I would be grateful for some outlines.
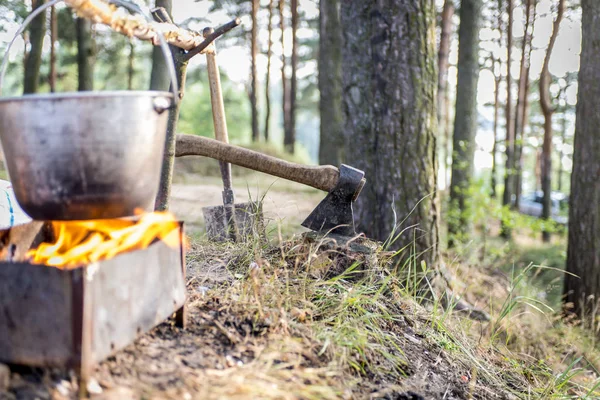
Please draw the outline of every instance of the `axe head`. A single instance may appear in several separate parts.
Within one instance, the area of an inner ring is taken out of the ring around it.
[[[304,221],[301,225],[314,231],[321,232],[330,232],[346,236],[351,236],[355,235],[355,231],[352,206],[353,201],[357,198],[365,183],[364,172],[349,166],[342,164],[339,169],[340,173],[338,182],[334,189],[321,202]]]

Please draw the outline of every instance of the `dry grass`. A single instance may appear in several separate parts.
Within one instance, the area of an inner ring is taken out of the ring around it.
[[[394,260],[376,244],[362,239],[349,243],[337,243],[312,237],[298,237],[268,245],[257,240],[248,245],[212,244],[197,239],[188,255],[188,277],[190,325],[185,331],[165,323],[100,366],[97,375],[104,392],[97,398],[202,399],[411,399],[411,393],[434,399],[528,399],[599,398],[597,365],[600,360],[600,353],[591,335],[572,324],[561,321],[554,312],[536,300],[536,289],[529,277],[535,278],[537,270],[532,267],[520,270],[511,276],[491,265],[487,267],[448,255],[448,270],[461,281],[453,282],[455,291],[471,303],[490,312],[491,321],[477,322],[445,309],[437,302],[414,297],[419,292],[414,283],[401,278],[407,271],[395,270]],[[57,380],[46,377],[40,380],[49,393],[57,393]]]
[[[572,398],[597,397],[590,391],[598,379],[593,367],[599,353],[583,332],[574,326],[562,323],[550,310],[527,300],[531,287],[524,276],[516,283],[500,272],[460,263],[450,264],[453,275],[461,277],[459,292],[472,303],[489,311],[493,319],[482,324],[444,310],[437,302],[424,302],[414,298],[415,289],[393,273],[388,254],[369,241],[344,247],[298,237],[274,247],[259,245],[241,248],[234,245],[197,244],[190,256],[190,265],[197,273],[212,264],[213,271],[207,275],[198,274],[190,287],[211,286],[207,293],[192,296],[191,308],[201,310],[202,318],[219,315],[212,324],[215,336],[207,340],[209,346],[223,341],[230,345],[211,364],[225,367],[196,369],[184,378],[182,387],[152,395],[180,398],[184,392],[192,398],[281,398],[285,399],[342,398],[398,398],[411,391],[427,398]],[[258,330],[240,328],[239,321],[251,321]],[[232,354],[250,354],[246,360],[238,362]],[[220,278],[213,281],[214,271],[221,269]],[[254,346],[252,352],[244,352],[249,342]]]

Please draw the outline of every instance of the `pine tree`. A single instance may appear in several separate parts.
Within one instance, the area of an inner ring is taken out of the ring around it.
[[[435,8],[433,0],[346,0],[341,2],[341,21],[344,37],[342,70],[343,82],[343,97],[345,114],[346,156],[354,166],[366,172],[367,184],[355,204],[355,215],[359,230],[364,232],[373,239],[386,240],[406,227],[416,227],[398,236],[391,246],[395,248],[411,247],[429,267],[438,263],[438,204],[436,190],[436,103],[435,94],[437,83],[435,37]]]
[[[450,192],[450,206],[457,217],[450,218],[448,223],[449,237],[449,245],[453,245],[455,238],[459,240],[470,235],[471,223],[471,207],[468,193],[473,173],[473,165],[475,149],[475,137],[477,129],[477,89],[479,73],[479,32],[482,15],[482,0],[462,0],[460,12],[458,69],[458,77],[456,101],[456,111],[453,138],[452,174]]]

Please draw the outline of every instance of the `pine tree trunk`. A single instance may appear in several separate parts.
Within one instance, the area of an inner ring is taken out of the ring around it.
[[[570,199],[567,261],[565,279],[565,301],[575,306],[572,310],[581,318],[587,317],[600,298],[600,178],[600,136],[597,131],[600,124],[600,114],[597,109],[600,98],[600,43],[597,39],[600,35],[600,3],[596,0],[582,0],[582,46],[579,76],[577,112]]]
[[[501,60],[493,58],[492,62],[493,66],[495,87],[494,92],[494,108],[493,131],[493,141],[491,153],[492,157],[491,182],[491,192],[490,194],[492,198],[496,198],[497,194],[496,192],[497,180],[497,138],[499,122],[499,114],[500,106],[499,101],[501,77],[500,71],[501,67]],[[496,70],[496,64],[500,65],[497,72]]]
[[[50,63],[49,82],[50,90],[52,93],[56,92],[57,69],[56,68],[56,44],[58,31],[57,28],[57,16],[56,11],[54,6],[52,6],[50,14]]]
[[[258,26],[257,17],[259,5],[259,0],[252,0],[252,6],[251,17],[252,21],[251,36],[251,85],[250,92],[251,114],[252,136],[252,141],[259,141],[260,137],[258,118],[258,106],[257,102],[258,84],[257,59],[258,45]]]
[[[298,52],[297,36],[298,22],[298,0],[291,0],[291,14],[292,36],[291,72],[289,99],[289,123],[288,128],[285,133],[284,142],[284,146],[287,152],[293,154],[295,150],[296,128],[296,109],[297,87]]]
[[[269,142],[270,130],[271,106],[270,95],[270,79],[272,52],[272,47],[273,43],[272,39],[273,23],[274,4],[274,0],[269,0],[268,10],[269,14],[268,25],[268,37],[267,60],[267,64],[265,82],[265,113],[264,136],[265,142]]]
[[[133,41],[132,40],[129,44],[129,48],[128,67],[128,90],[133,90],[133,83],[135,75],[135,45]]]
[[[170,87],[170,80],[166,62],[160,46],[154,46],[152,50],[152,65],[150,81],[150,90],[168,91]],[[163,7],[171,17],[172,13],[172,0],[155,0],[155,7]]]
[[[513,0],[507,0],[508,19],[507,32],[507,63],[506,67],[507,71],[506,81],[507,93],[505,113],[506,125],[506,134],[505,145],[506,159],[504,177],[504,188],[502,200],[503,207],[511,204],[514,185],[514,153],[515,139],[512,112],[512,80],[511,71],[513,38],[512,34],[513,24]],[[502,221],[501,228],[501,236],[508,240],[512,235],[510,228]]]
[[[184,62],[180,61],[184,51],[180,49],[172,48],[176,52],[173,56],[175,61],[176,76],[179,90],[179,101],[176,106],[170,109],[169,113],[165,143],[165,150],[163,156],[159,187],[154,207],[156,211],[164,211],[169,209],[175,158],[176,148],[176,135],[182,101],[185,91],[188,62]]]
[[[443,126],[441,130],[444,134],[444,168],[445,173],[444,178],[444,188],[450,188],[451,172],[451,165],[452,143],[452,134],[453,122],[452,118],[450,118],[451,100],[449,95],[447,95],[444,102],[444,107],[445,121],[443,121]]]
[[[541,189],[541,179],[542,181],[541,164],[542,152],[541,148],[537,148],[536,150],[535,161],[535,169],[534,173],[535,177],[535,191],[540,191]]]
[[[331,165],[338,166],[343,158],[342,154],[343,146],[343,122],[341,77],[342,47],[342,31],[339,16],[339,0],[320,0],[319,57],[318,63],[320,100],[319,107],[320,117],[320,131],[319,164],[324,165]]]
[[[449,59],[451,36],[453,27],[452,20],[454,13],[454,0],[445,0],[441,17],[441,32],[438,56],[438,90],[437,105],[438,125],[440,128],[444,126],[444,122],[446,117],[444,104],[446,103],[447,91]]]
[[[438,114],[438,124],[442,124],[445,116],[444,113],[444,104],[447,93],[449,58],[451,37],[453,25],[452,20],[454,13],[454,0],[445,0],[441,17],[441,32],[439,49],[438,54],[438,96],[437,100]]]
[[[551,35],[539,81],[540,97],[540,103],[544,118],[544,135],[541,164],[542,170],[542,190],[544,194],[543,199],[542,218],[546,220],[550,219],[552,213],[551,190],[552,158],[552,138],[553,134],[552,127],[552,117],[554,112],[554,108],[551,102],[549,90],[551,82],[549,70],[549,63],[559,30],[564,11],[565,0],[559,0],[557,17],[554,21],[552,35]],[[550,233],[544,230],[542,238],[547,243],[550,239]]]
[[[498,70],[494,64],[493,69],[495,83],[494,104],[494,118],[492,156],[491,185],[491,198],[497,198],[497,173],[498,159],[497,150],[498,132],[500,116],[499,117],[500,109],[500,86],[502,79],[502,62],[501,58],[492,58],[493,63],[497,63]],[[503,42],[503,29],[504,25],[503,20],[503,0],[498,0],[497,5],[497,24],[496,29],[498,30],[499,34],[497,41],[498,48],[502,48]]]
[[[564,147],[566,140],[566,134],[567,122],[566,117],[563,112],[563,115],[561,121],[561,146],[559,154],[558,176],[558,185],[557,190],[561,193],[563,188],[562,183],[563,179],[562,178],[564,173],[562,160],[564,156]]]
[[[541,188],[543,193],[542,212],[542,219],[549,220],[552,214],[551,191],[552,149],[552,112],[544,115],[544,136],[542,148],[541,165]],[[549,242],[551,234],[548,231],[544,230],[542,236],[544,242]]]
[[[513,25],[513,0],[508,0],[507,4],[508,14],[507,39],[507,75],[506,80],[507,88],[506,111],[506,149],[505,182],[503,196],[503,205],[510,205],[512,198],[512,190],[514,187],[514,182],[513,178],[514,172],[514,144],[515,140],[514,131],[514,127],[512,115],[512,78],[510,72],[511,68],[513,39],[512,33]]]
[[[78,68],[78,91],[89,91],[93,90],[93,49],[93,45],[91,27],[91,23],[89,20],[82,18],[77,18],[76,25],[78,52],[77,56]]]
[[[458,63],[458,74],[453,141],[452,174],[450,192],[450,207],[456,214],[458,218],[449,218],[448,224],[449,242],[451,247],[456,239],[460,241],[469,237],[471,228],[471,208],[468,190],[470,186],[473,173],[473,165],[475,149],[475,137],[477,130],[477,88],[479,73],[479,35],[482,7],[482,0],[462,0],[460,11]]]
[[[29,32],[30,50],[27,55],[25,63],[24,76],[24,93],[35,93],[38,91],[41,60],[43,45],[43,41],[46,29],[46,13],[42,13],[32,21],[29,28]],[[45,3],[45,0],[32,0],[32,11]]]
[[[281,33],[281,50],[282,54],[281,59],[282,67],[281,65],[282,97],[282,109],[283,117],[284,139],[284,146],[285,144],[285,137],[289,129],[290,118],[289,91],[288,80],[286,75],[287,59],[285,53],[285,42],[284,38],[285,30],[285,0],[279,0],[278,6],[280,19],[279,22],[279,26]]]
[[[26,74],[27,66],[27,61],[29,53],[28,47],[29,43],[29,33],[26,29],[22,34],[23,44],[23,54],[22,61],[23,69],[23,73]]]
[[[179,90],[179,101],[176,106],[169,110],[167,129],[165,141],[165,148],[162,161],[161,172],[159,187],[155,201],[155,211],[161,211],[168,210],[169,208],[174,168],[176,145],[176,135],[182,101],[185,91],[188,61],[181,61],[184,51],[176,47],[171,46],[177,82]],[[152,69],[150,86],[151,90],[170,90],[171,86],[170,78],[166,61],[159,46],[154,46],[152,56]],[[156,0],[155,7],[163,7],[171,18],[172,12],[172,0]]]
[[[529,101],[529,78],[530,68],[528,68],[526,74],[527,74],[526,85],[526,92],[523,105],[524,109],[524,114],[519,139],[516,148],[515,189],[515,209],[518,210],[520,206],[520,201],[522,193],[523,171],[523,147],[526,141],[525,128],[528,123],[528,118],[530,106]]]
[[[448,162],[449,156],[448,148],[450,147],[449,139],[450,135],[448,122],[449,118],[447,114],[449,101],[447,88],[450,46],[453,27],[452,18],[454,14],[454,0],[445,0],[441,17],[441,31],[438,55],[438,88],[437,107],[438,129],[439,134],[445,141],[439,140],[439,144],[444,148],[439,153],[443,158],[444,161],[443,166],[444,176],[448,176],[449,164]]]
[[[524,132],[529,91],[530,51],[532,35],[530,28],[533,23],[532,9],[534,13],[537,1],[531,0],[526,0],[525,15],[526,19],[525,24],[521,55],[520,70],[518,85],[518,93],[514,125],[515,139],[515,177],[514,181],[515,185],[514,190],[515,196],[514,209],[519,209],[521,189],[521,176],[522,152],[524,137]]]
[[[391,247],[398,249],[408,246],[405,257],[414,249],[419,261],[425,262],[428,268],[436,268],[438,260],[438,205],[436,187],[436,103],[435,94],[437,83],[435,38],[435,8],[433,0],[343,0],[341,4],[341,24],[343,28],[343,96],[345,116],[346,156],[354,166],[366,172],[367,184],[355,204],[355,219],[358,229],[374,239],[387,240],[393,232],[398,236]],[[414,226],[400,234],[401,229]]]

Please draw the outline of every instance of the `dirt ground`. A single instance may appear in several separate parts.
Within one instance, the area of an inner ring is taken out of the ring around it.
[[[263,202],[265,221],[274,227],[281,226],[284,235],[304,231],[300,224],[327,194],[325,193],[296,183],[283,180],[259,173],[255,173],[242,177],[234,177],[234,189],[237,203],[247,202],[250,198],[254,201],[261,198]],[[204,232],[204,223],[202,208],[222,204],[222,184],[219,178],[186,176],[185,180],[178,179],[172,188],[170,209],[180,218],[186,221],[187,232],[200,233]]]
[[[513,399],[529,390],[529,375],[519,373],[496,348],[486,348],[477,344],[490,328],[471,320],[464,325],[477,334],[474,343],[444,325],[445,313],[421,307],[389,271],[384,252],[360,243],[329,244],[309,236],[280,241],[278,231],[285,237],[305,231],[299,224],[326,194],[260,174],[235,179],[238,202],[263,197],[265,216],[271,230],[271,243],[256,241],[243,245],[208,243],[203,236],[202,207],[221,203],[221,186],[218,178],[187,177],[178,179],[172,190],[171,210],[185,221],[192,245],[187,254],[188,327],[181,330],[169,319],[100,364],[87,388],[95,400],[185,399],[376,399],[387,400],[456,399]],[[48,369],[35,369],[0,365],[0,400],[64,400],[77,398],[79,387],[73,372]],[[495,277],[489,285],[500,288],[508,286],[505,278]],[[470,275],[472,270],[458,275]]]
[[[283,315],[284,311],[261,309],[244,298],[245,289],[238,286],[255,276],[243,277],[243,271],[254,268],[245,249],[233,245],[217,246],[204,243],[194,245],[188,254],[188,325],[185,330],[175,327],[173,321],[166,321],[99,365],[89,387],[95,400],[188,399],[349,399],[357,398],[389,400],[454,399],[478,398],[501,399],[510,397],[494,389],[468,383],[469,368],[453,359],[421,330],[420,326],[428,321],[420,321],[400,304],[394,306],[395,319],[384,324],[388,336],[402,344],[402,350],[393,357],[404,360],[399,364],[385,357],[366,354],[358,357],[373,357],[373,371],[366,370],[360,374],[346,372],[322,347],[323,343],[315,338],[308,320],[294,313]],[[61,371],[13,367],[7,391],[0,390],[0,400],[24,399],[59,400],[77,398],[77,381],[72,374]],[[256,296],[267,296],[267,290],[283,290],[271,286],[269,279],[263,277],[265,284]],[[395,376],[404,376],[401,382],[396,380]],[[346,260],[340,265],[350,265]],[[391,346],[389,351],[398,352]]]
[[[195,261],[188,262],[190,326],[184,332],[168,322],[139,339],[136,343],[101,365],[98,371],[98,382],[104,388],[102,398],[124,399],[129,398],[139,398],[140,392],[174,390],[182,387],[190,372],[199,369],[211,368],[219,370],[252,358],[252,350],[225,351],[231,345],[226,337],[219,337],[219,332],[210,332],[211,316],[219,305],[211,303],[199,308],[193,306],[194,299],[204,294],[208,287],[231,280],[224,263],[213,254],[202,258],[201,266]],[[265,220],[274,232],[278,226],[284,235],[307,230],[299,225],[326,194],[291,182],[283,181],[267,175],[256,173],[234,179],[237,203],[262,198]],[[0,399],[59,399],[75,397],[76,385],[73,376],[60,371],[24,368],[13,366],[8,392],[5,381],[7,375],[5,366],[0,363]],[[186,176],[185,181],[179,180],[172,187],[170,210],[186,223],[186,232],[195,237],[202,237],[205,233],[202,208],[221,204],[221,183],[219,178]],[[135,387],[136,395],[131,394],[127,388]],[[250,324],[239,329],[257,329]],[[195,252],[202,252],[201,245]],[[182,398],[175,394],[173,398]]]

